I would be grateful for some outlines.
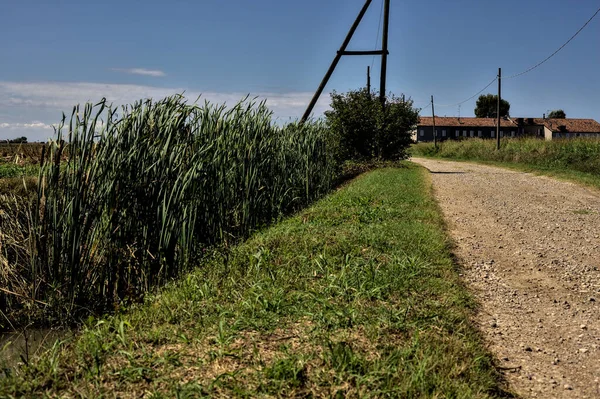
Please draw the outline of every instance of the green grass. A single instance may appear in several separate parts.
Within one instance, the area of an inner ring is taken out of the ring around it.
[[[13,163],[6,163],[0,162],[0,179],[9,178],[21,177],[26,176],[33,176],[38,174],[40,169],[39,165],[34,165],[30,164],[24,165],[20,165]]]
[[[496,142],[492,140],[486,140],[474,139],[458,141],[446,141],[439,144],[439,150],[435,149],[433,143],[419,143],[411,147],[411,152],[413,156],[453,159],[451,160],[474,161],[494,165],[509,167],[513,169],[541,174],[584,184],[593,187],[600,188],[600,139],[580,138],[548,141],[533,139],[503,139],[500,151],[496,151]]]
[[[225,252],[214,252],[202,265],[121,314],[99,320],[90,319],[76,340],[56,344],[42,357],[0,379],[0,397],[150,397],[154,398],[239,397],[423,397],[484,398],[505,396],[490,355],[483,349],[480,337],[469,320],[475,305],[460,281],[450,253],[441,215],[431,193],[431,185],[426,170],[405,162],[400,168],[386,168],[367,173],[300,213],[254,235],[244,243]]]

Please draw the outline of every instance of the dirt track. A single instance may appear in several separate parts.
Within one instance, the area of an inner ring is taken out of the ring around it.
[[[412,159],[431,171],[435,193],[457,246],[455,252],[463,268],[463,278],[482,306],[475,319],[513,390],[524,398],[600,398],[600,192],[568,183],[524,173],[473,164],[421,159]]]

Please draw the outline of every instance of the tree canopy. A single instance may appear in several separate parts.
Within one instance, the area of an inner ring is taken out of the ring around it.
[[[343,94],[331,93],[331,111],[325,112],[326,119],[333,132],[338,136],[340,144],[340,156],[342,160],[368,160],[372,159],[395,160],[408,158],[406,151],[412,142],[410,131],[415,128],[419,118],[418,112],[413,106],[413,101],[401,99],[392,95],[387,97],[385,113],[379,98],[379,94],[375,92],[368,92],[365,88]]]
[[[549,113],[547,117],[550,118],[566,119],[566,114],[564,110],[560,109],[556,110],[554,110]]]
[[[486,94],[479,97],[476,103],[476,107],[474,111],[476,117],[485,118],[492,118],[497,117],[497,108],[498,96],[491,94]],[[503,99],[501,99],[500,106],[500,117],[509,116],[510,107],[510,103]]]

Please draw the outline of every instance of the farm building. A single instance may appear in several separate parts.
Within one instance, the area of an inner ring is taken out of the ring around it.
[[[435,122],[438,140],[442,141],[450,139],[471,138],[495,138],[497,121],[495,118],[454,117],[441,117],[435,116]],[[420,117],[420,121],[417,126],[416,135],[416,139],[414,134],[415,141],[433,141],[433,117]],[[501,122],[500,136],[503,137],[507,135],[513,137],[517,136],[517,127],[510,119],[502,119]]]
[[[589,137],[600,137],[600,123],[592,119],[577,119],[569,118],[561,119],[539,118],[514,118],[506,117],[501,120],[500,137],[536,137],[550,140],[560,138]],[[479,138],[496,138],[497,119],[491,118],[457,117],[441,117],[435,116],[435,122],[438,140],[442,141],[450,139]],[[421,117],[416,130],[413,134],[413,139],[418,142],[433,141],[433,117]]]
[[[546,140],[550,140],[558,138],[593,137],[600,137],[600,123],[592,119],[574,119],[570,118],[562,119],[547,119],[534,119],[535,123],[542,125],[544,129],[544,136]]]

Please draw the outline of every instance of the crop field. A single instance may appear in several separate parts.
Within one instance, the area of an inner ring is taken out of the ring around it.
[[[524,170],[534,171],[549,175],[573,180],[600,188],[600,139],[591,138],[561,139],[550,141],[525,138],[521,139],[503,139],[500,151],[496,151],[496,142],[492,140],[473,139],[458,141],[446,141],[438,144],[439,148],[436,150],[433,143],[421,143],[411,146],[411,153],[415,156],[433,157],[460,160],[469,160],[481,162],[502,164]]]
[[[45,321],[73,320],[80,314],[111,309],[140,298],[142,293],[164,283],[188,268],[192,259],[199,259],[210,244],[227,246],[260,227],[321,197],[333,187],[339,174],[334,145],[322,123],[290,124],[279,128],[271,123],[271,112],[262,104],[244,101],[229,109],[207,103],[201,106],[186,104],[182,97],[174,96],[157,102],[139,102],[116,113],[102,102],[75,109],[70,120],[63,120],[54,139],[43,148],[35,145],[30,157],[39,156],[39,179],[20,176],[0,180],[4,189],[0,196],[0,274],[5,282],[0,293],[1,328],[42,315]]]
[[[42,154],[44,143],[12,143],[0,142],[0,163],[16,163],[18,164],[35,163],[39,162]]]

